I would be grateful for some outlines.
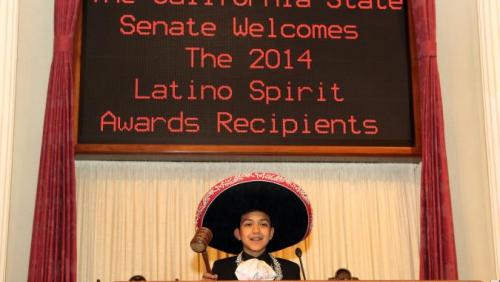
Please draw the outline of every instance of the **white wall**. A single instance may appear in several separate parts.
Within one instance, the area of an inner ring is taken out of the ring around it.
[[[441,77],[449,171],[452,199],[459,274],[459,279],[479,279],[484,281],[496,278],[495,270],[488,182],[487,181],[487,168],[483,113],[477,17],[477,2],[470,0],[436,0],[437,9],[438,60]]]
[[[54,4],[53,0],[35,1],[19,0],[19,33],[16,102],[16,109],[14,129],[14,147],[10,218],[6,278],[7,282],[27,281],[32,224],[36,190],[44,111],[52,51],[53,29],[53,14]]]
[[[5,282],[6,272],[8,240],[8,232],[10,209],[10,197],[12,170],[13,144],[14,119],[15,109],[15,89],[17,60],[18,24],[18,0],[0,2],[0,55],[0,90],[0,183],[0,282]]]
[[[443,95],[450,175],[460,279],[478,279],[486,281],[494,278],[494,262],[491,229],[491,220],[487,181],[482,108],[476,11],[476,0],[436,0],[438,20],[438,51]],[[53,0],[43,1],[20,0],[19,47],[18,57],[14,159],[11,197],[11,214],[9,230],[7,282],[27,281],[27,275],[32,224],[45,100],[52,49]]]

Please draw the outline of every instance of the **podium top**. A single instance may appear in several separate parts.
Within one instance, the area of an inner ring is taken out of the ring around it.
[[[357,281],[376,282],[482,282],[479,280],[359,280]],[[195,282],[206,281],[208,280],[147,280],[147,282]],[[306,281],[315,282],[325,282],[329,281],[331,282],[333,280],[308,280]],[[301,281],[305,281],[303,280],[286,280],[292,282],[297,281],[297,282]],[[130,282],[128,281],[113,281],[116,282]],[[250,282],[256,282],[254,281],[247,281]],[[237,281],[239,280],[234,280]]]

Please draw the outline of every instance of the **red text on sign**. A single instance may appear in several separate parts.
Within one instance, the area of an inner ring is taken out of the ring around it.
[[[310,49],[308,49],[296,58],[292,57],[292,53],[290,49],[282,51],[275,49],[270,49],[266,50],[255,48],[250,50],[249,55],[253,56],[254,55],[256,56],[254,61],[250,64],[250,69],[276,69],[283,68],[281,69],[291,70],[295,68],[294,65],[299,63],[304,64],[307,70],[310,70],[312,62]]]
[[[220,68],[224,69],[231,68],[232,59],[233,60],[231,55],[227,53],[213,54],[215,53],[206,52],[204,48],[196,47],[186,47],[185,50],[189,52],[190,56],[189,62],[190,68],[200,67],[201,68],[205,68],[206,66],[210,66],[213,68]]]

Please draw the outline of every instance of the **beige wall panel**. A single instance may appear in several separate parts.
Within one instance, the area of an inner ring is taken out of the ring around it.
[[[44,1],[26,0],[19,0],[19,19],[17,79],[13,163],[8,251],[6,275],[7,282],[27,281],[29,257],[30,253],[31,235],[36,189],[45,103],[52,52],[53,14],[54,4],[53,0]]]
[[[484,281],[494,279],[494,263],[489,195],[487,176],[487,168],[482,99],[481,78],[478,35],[477,6],[476,1],[468,0],[437,0],[437,18],[438,58],[442,90],[450,182],[451,188],[459,273],[459,279],[480,279]]]

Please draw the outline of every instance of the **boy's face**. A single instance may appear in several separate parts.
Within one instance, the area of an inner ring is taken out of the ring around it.
[[[234,235],[237,239],[242,241],[243,246],[243,250],[248,254],[256,257],[262,254],[265,250],[267,245],[272,238],[274,233],[274,229],[271,225],[270,217],[265,213],[260,211],[253,211],[242,215],[240,222],[240,227],[234,230]]]

